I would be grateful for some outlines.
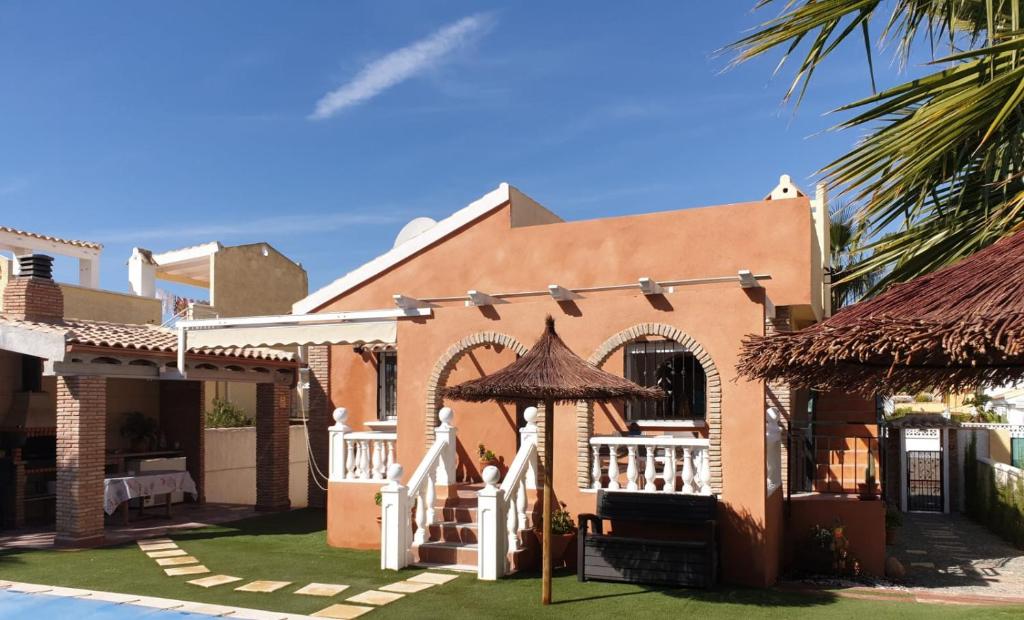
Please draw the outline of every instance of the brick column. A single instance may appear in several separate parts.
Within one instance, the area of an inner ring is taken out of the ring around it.
[[[307,357],[309,385],[308,398],[308,417],[307,426],[311,450],[310,456],[325,476],[329,467],[329,438],[328,427],[333,423],[330,390],[330,378],[331,366],[330,361],[331,347],[328,345],[308,346]],[[326,481],[314,478],[313,468],[310,468],[308,479],[308,502],[310,507],[322,508],[326,506],[326,494],[319,485],[326,486]]]
[[[200,381],[161,381],[159,390],[160,426],[170,446],[177,444],[186,458],[186,468],[196,484],[198,495],[195,501],[199,503],[205,503],[205,465],[204,460],[205,418],[204,383]],[[186,494],[186,501],[192,501],[192,497]]]
[[[102,542],[104,535],[103,508],[106,422],[106,378],[91,377],[57,377],[57,467],[56,544],[70,546],[90,546]]]
[[[257,510],[270,511],[289,510],[289,419],[292,409],[293,388],[288,385],[262,383],[257,385],[256,426],[257,430],[256,461]]]

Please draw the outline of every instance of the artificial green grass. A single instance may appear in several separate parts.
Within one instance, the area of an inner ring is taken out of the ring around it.
[[[154,596],[295,613],[311,613],[363,591],[408,578],[423,569],[410,569],[398,572],[379,570],[379,552],[333,549],[326,545],[323,512],[302,509],[171,535],[179,546],[216,573],[245,578],[290,581],[294,584],[269,594],[236,592],[233,588],[247,581],[207,589],[188,584],[188,580],[208,575],[170,577],[134,544],[82,551],[24,550],[0,550],[0,579]],[[811,595],[770,590],[723,588],[711,592],[577,581],[573,573],[557,572],[553,587],[555,604],[545,609],[539,604],[540,580],[534,575],[516,576],[496,582],[482,582],[465,573],[452,582],[416,593],[374,611],[368,618],[598,618],[611,616],[733,618],[842,618],[871,616],[889,618],[1022,618],[1024,607],[967,607],[848,599],[825,593]],[[311,582],[348,584],[352,587],[334,598],[293,595],[296,589]]]

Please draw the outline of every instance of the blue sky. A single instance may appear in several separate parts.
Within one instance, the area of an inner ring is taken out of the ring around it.
[[[134,244],[159,251],[217,239],[229,244],[267,241],[308,269],[313,290],[389,248],[402,225],[415,216],[443,217],[506,180],[567,219],[582,219],[757,199],[767,193],[784,171],[809,190],[816,170],[849,147],[857,136],[825,131],[835,119],[822,116],[838,104],[871,92],[862,50],[852,46],[832,60],[798,111],[781,104],[789,75],[772,80],[773,58],[723,72],[728,60],[713,53],[772,12],[751,13],[752,0],[695,3],[530,2],[185,2],[161,3],[3,2],[0,9],[0,224],[105,243],[102,286],[126,290],[126,261]]]

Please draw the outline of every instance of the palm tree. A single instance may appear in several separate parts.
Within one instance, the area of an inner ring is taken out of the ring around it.
[[[871,271],[849,276],[853,267],[863,261],[864,253],[858,243],[859,234],[864,224],[855,217],[857,211],[852,204],[841,204],[832,210],[830,217],[830,262],[829,266],[833,281],[832,292],[832,308],[836,310],[858,301],[867,295],[878,281],[881,275],[879,271]]]
[[[895,281],[903,281],[955,261],[1024,226],[1024,32],[1021,28],[1024,0],[762,0],[756,6],[782,5],[782,13],[732,45],[738,63],[781,48],[784,62],[800,49],[802,58],[786,96],[800,102],[815,71],[841,43],[852,38],[863,45],[874,85],[871,28],[880,28],[879,41],[893,46],[895,58],[903,66],[920,47],[930,51],[929,73],[839,108],[850,115],[837,127],[862,130],[865,135],[850,151],[821,169],[826,182],[863,206],[857,216],[866,224],[854,234],[865,252],[844,271],[843,281],[883,271],[867,292],[874,292]]]

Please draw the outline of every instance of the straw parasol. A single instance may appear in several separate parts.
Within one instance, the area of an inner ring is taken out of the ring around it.
[[[948,267],[892,287],[876,297],[842,310],[827,320],[799,331],[762,336],[747,336],[737,369],[743,376],[770,381],[785,381],[796,387],[839,388],[867,394],[930,389],[960,391],[986,384],[1003,384],[1024,380],[1024,232],[1018,232]]]
[[[660,389],[642,387],[628,380],[603,371],[583,360],[570,350],[555,332],[554,319],[548,315],[545,330],[534,346],[524,355],[508,366],[487,376],[443,389],[444,396],[456,400],[475,402],[495,401],[500,402],[544,402],[545,408],[543,455],[544,461],[542,587],[542,604],[549,604],[551,600],[551,536],[553,444],[553,413],[555,404],[581,401],[605,401],[629,398],[648,399],[662,399],[666,394]]]

